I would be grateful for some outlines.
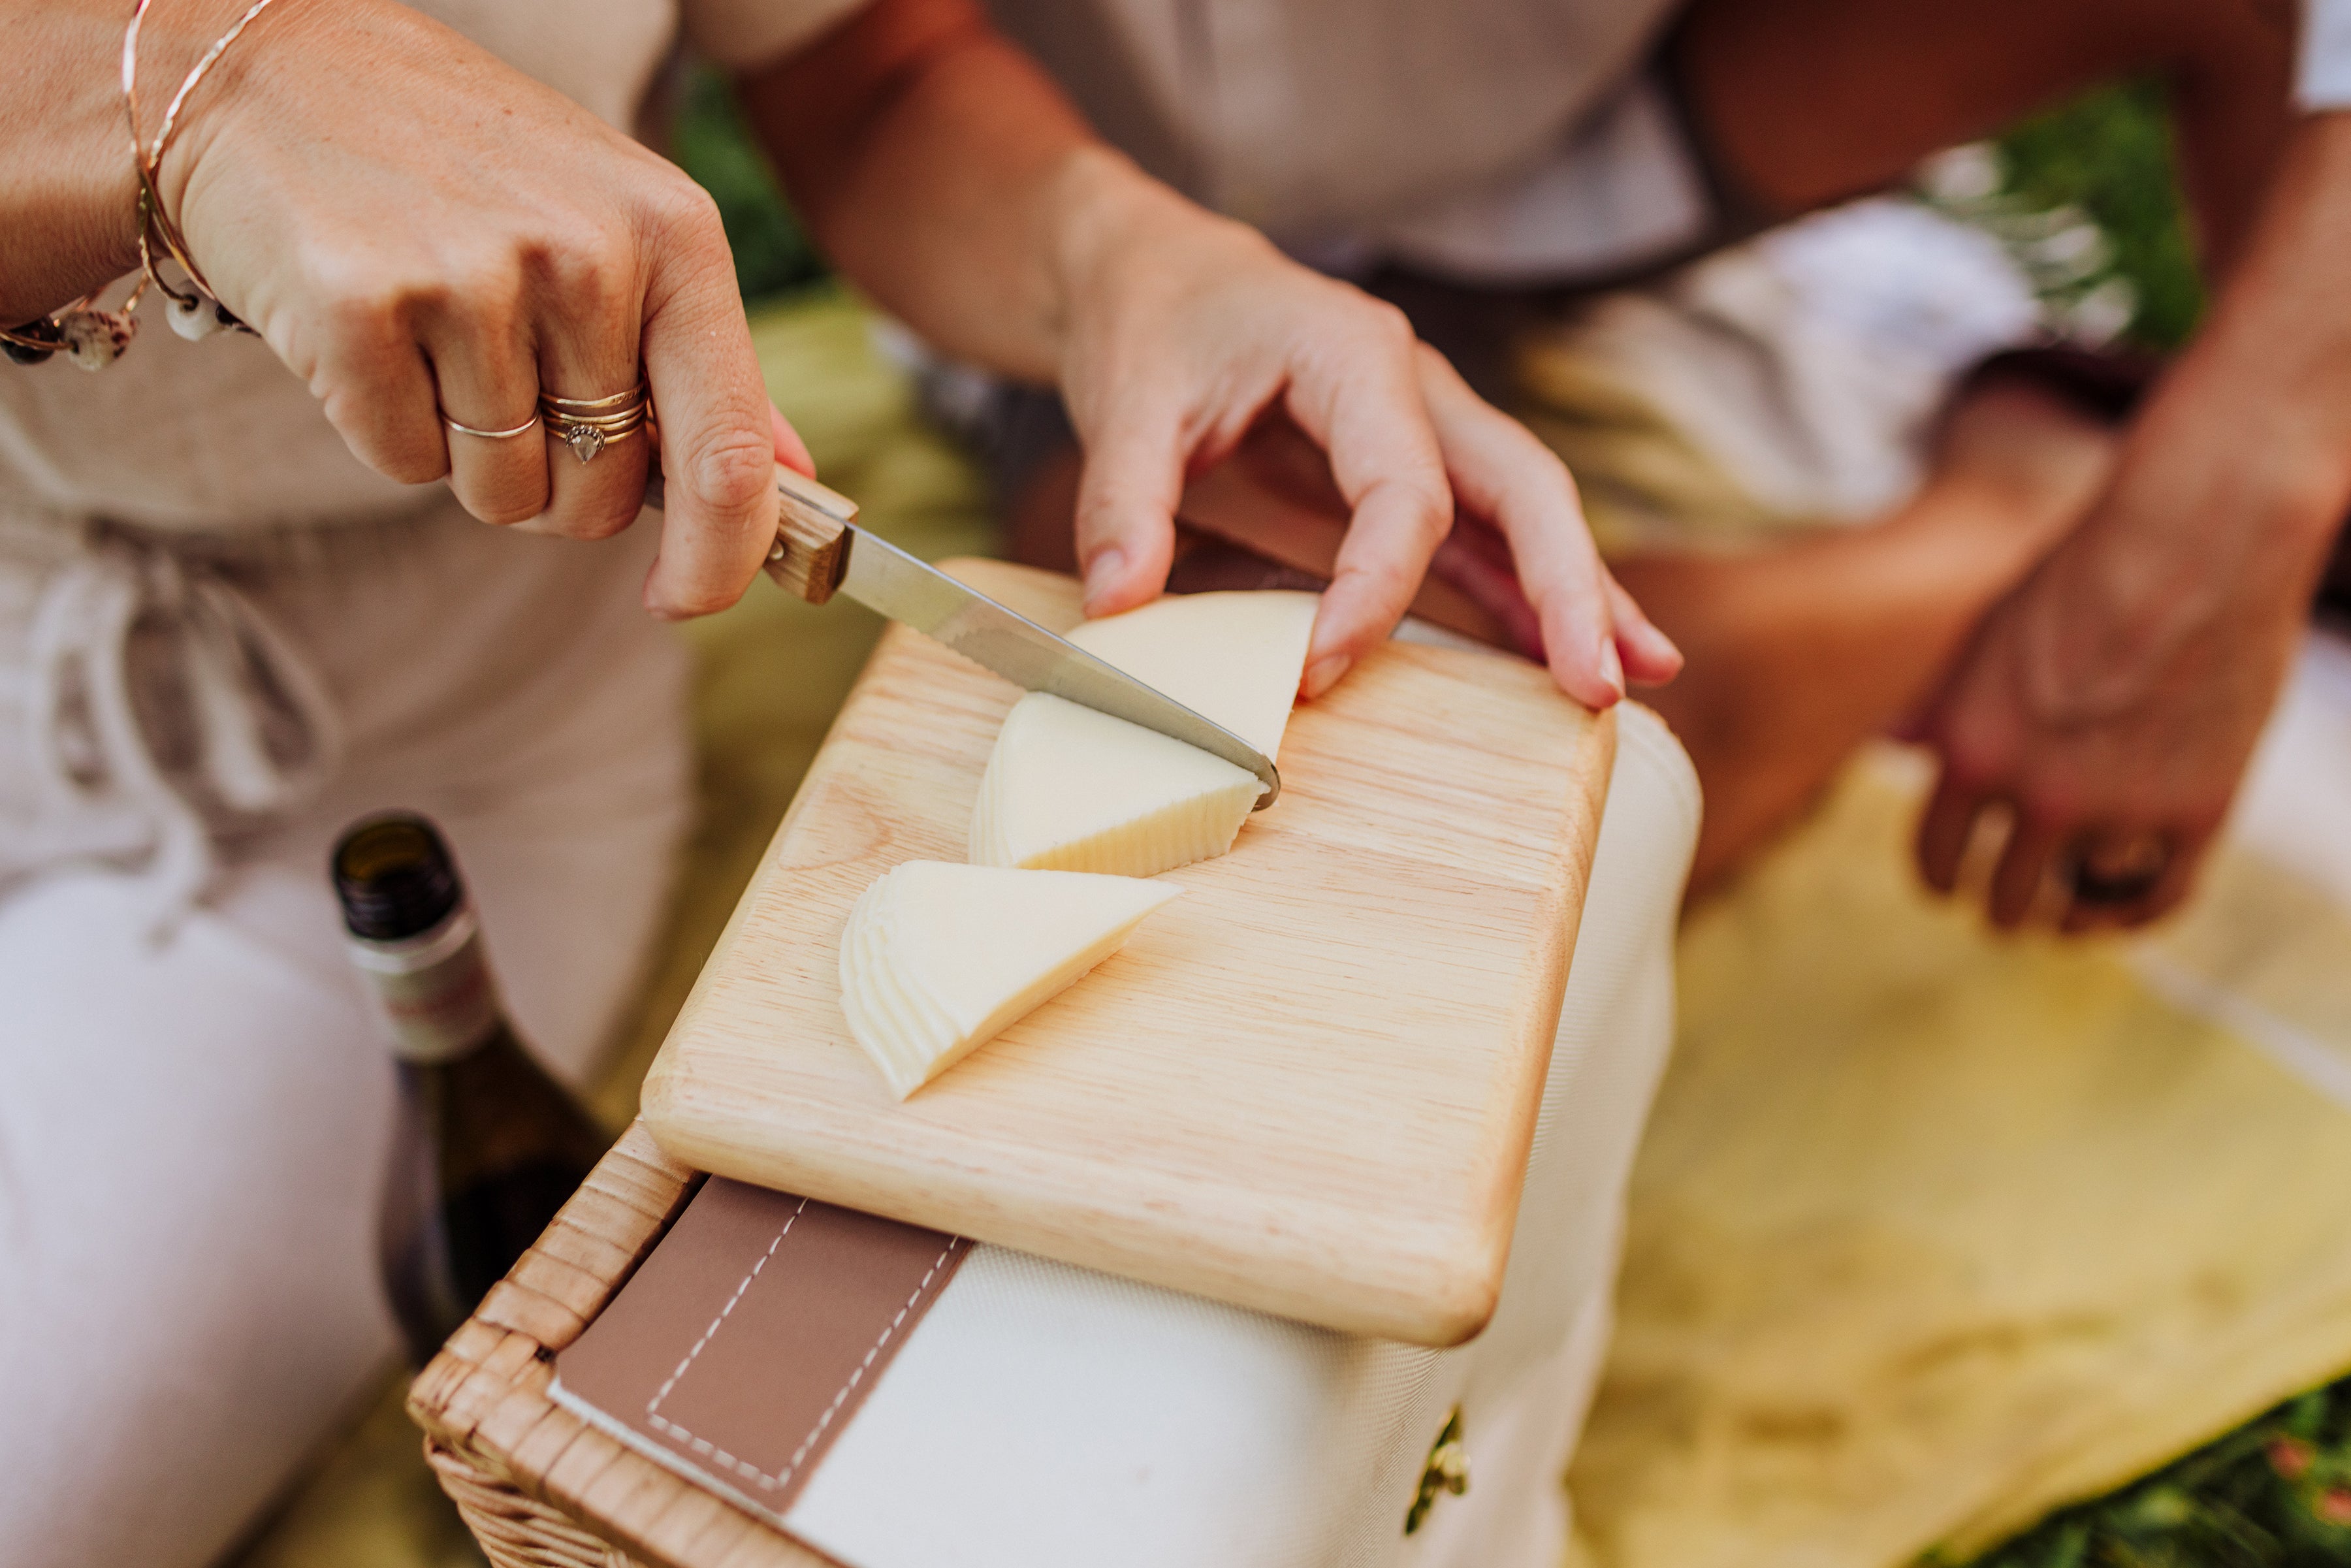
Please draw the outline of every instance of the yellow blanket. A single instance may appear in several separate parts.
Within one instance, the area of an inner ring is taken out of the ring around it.
[[[2133,1478],[2283,1397],[2351,1367],[2351,1116],[2239,1037],[2157,997],[2140,978],[2143,950],[1992,938],[1966,913],[1918,892],[1904,853],[1920,781],[1882,756],[1857,765],[1824,811],[1687,930],[1680,951],[1683,1020],[1677,1053],[1635,1179],[1617,1345],[1571,1480],[1583,1554],[1612,1568],[1801,1564],[1807,1568],[1890,1568],[1932,1549],[1962,1557],[2065,1502]],[[2223,864],[2200,913],[2158,948],[2169,974],[2222,977],[2303,1022],[2351,1019],[2351,935],[2336,910],[2242,855]]]

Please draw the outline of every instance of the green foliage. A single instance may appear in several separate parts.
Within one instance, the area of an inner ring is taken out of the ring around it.
[[[700,68],[690,75],[674,128],[672,154],[681,167],[711,193],[718,206],[735,257],[739,287],[747,301],[758,301],[823,280],[831,271],[782,197],[770,165],[758,149],[726,84],[716,72]]]
[[[2139,299],[2128,335],[2149,348],[2177,348],[2192,330],[2201,308],[2202,292],[2175,175],[2168,111],[2160,85],[2149,82],[2101,90],[2024,122],[2001,140],[2008,168],[2007,192],[2031,206],[2075,206],[2096,221],[2115,247],[2112,271],[2130,280]]]
[[[2351,1563],[2351,1376],[2290,1401],[2158,1472],[2105,1498],[2062,1511],[2025,1534],[1977,1560],[1976,1568],[2345,1568]]]

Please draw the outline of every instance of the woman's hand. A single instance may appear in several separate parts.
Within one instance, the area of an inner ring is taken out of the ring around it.
[[[507,430],[534,417],[539,395],[600,399],[649,380],[669,498],[659,555],[644,586],[649,609],[679,617],[730,604],[754,577],[777,527],[771,466],[779,457],[805,468],[806,452],[769,407],[751,348],[726,237],[709,197],[671,164],[450,30],[388,0],[350,0],[335,6],[287,6],[266,13],[195,94],[162,167],[162,195],[223,302],[254,328],[309,386],[356,455],[383,474],[411,484],[447,477],[459,500],[483,520],[576,538],[601,538],[627,527],[640,511],[653,433],[618,440],[584,465],[542,431],[503,441],[446,430],[442,416],[484,430]]]
[[[1595,707],[1619,699],[1625,682],[1669,679],[1679,657],[1599,566],[1566,470],[1530,433],[1477,398],[1390,307],[1290,262],[1252,230],[1206,213],[1105,148],[1036,66],[996,35],[973,0],[876,0],[808,50],[744,78],[745,103],[801,212],[845,272],[942,351],[1062,388],[1086,447],[1077,525],[1092,612],[1141,603],[1162,589],[1172,550],[1173,513],[1187,473],[1228,453],[1255,419],[1277,405],[1325,450],[1353,520],[1314,632],[1304,689],[1318,693],[1396,623],[1460,505],[1506,529],[1560,685]]]
[[[1328,688],[1363,652],[1387,635],[1407,608],[1459,507],[1497,524],[1509,542],[1555,680],[1584,704],[1604,708],[1624,696],[1625,681],[1662,683],[1678,671],[1679,656],[1599,562],[1567,470],[1525,427],[1479,399],[1394,308],[1290,262],[1251,229],[1205,214],[1107,153],[1081,154],[1063,175],[1070,209],[1070,311],[1061,382],[1086,454],[1075,521],[1090,615],[1113,612],[1149,600],[1164,586],[1173,552],[1173,517],[1188,475],[1226,458],[1263,413],[1276,405],[1325,452],[1352,519],[1313,634],[1302,689],[1311,697]]]

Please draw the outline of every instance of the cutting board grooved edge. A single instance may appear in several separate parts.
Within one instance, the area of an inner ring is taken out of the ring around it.
[[[1520,1009],[1530,1035],[1523,1067],[1538,1102],[1548,1074],[1559,1018],[1571,974],[1609,779],[1613,776],[1617,716],[1613,708],[1595,716],[1593,767],[1574,780],[1570,794],[1577,808],[1562,816],[1558,844],[1563,880],[1549,891],[1561,933],[1555,961],[1532,966],[1521,975],[1522,998]],[[1496,1216],[1506,1228],[1514,1224],[1522,1182],[1520,1178],[1531,1150],[1535,1119],[1528,1117],[1520,1124],[1513,1148],[1498,1161],[1498,1176],[1508,1190],[1496,1207]]]

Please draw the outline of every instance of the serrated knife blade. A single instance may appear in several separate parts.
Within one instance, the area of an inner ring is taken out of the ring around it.
[[[1280,777],[1272,760],[1228,729],[1006,606],[855,524],[856,503],[779,465],[777,487],[784,504],[781,526],[766,570],[783,588],[814,603],[825,603],[837,592],[922,633],[1028,691],[1047,693],[1183,741],[1255,774],[1264,787],[1254,809],[1264,810],[1280,794]],[[662,476],[656,471],[647,482],[646,504],[659,509],[664,501]]]

